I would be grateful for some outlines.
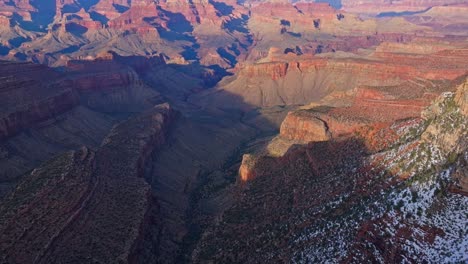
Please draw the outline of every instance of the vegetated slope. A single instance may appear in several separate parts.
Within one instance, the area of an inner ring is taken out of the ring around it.
[[[348,263],[358,263],[369,261],[384,263],[406,261],[448,263],[464,261],[466,257],[468,236],[466,232],[467,188],[467,131],[468,79],[453,92],[444,93],[422,113],[421,118],[413,118],[397,121],[392,124],[368,120],[339,137],[336,133],[338,126],[334,127],[311,121],[320,117],[320,113],[303,117],[305,123],[308,117],[312,125],[302,127],[317,137],[304,140],[313,141],[304,146],[303,138],[285,137],[290,130],[286,130],[261,153],[245,156],[241,167],[237,200],[231,208],[225,211],[222,217],[205,232],[193,255],[194,262],[201,263],[208,261],[253,263],[281,261],[299,263],[334,261]],[[287,141],[285,150],[278,155],[278,141]]]
[[[174,111],[165,103],[115,126],[96,151],[85,148],[62,155],[33,170],[0,205],[2,215],[0,220],[2,261],[8,263],[51,263],[78,262],[83,263],[132,261],[142,241],[151,208],[155,202],[152,197],[150,187],[143,177],[145,165],[148,157],[164,143],[167,130],[174,117]]]

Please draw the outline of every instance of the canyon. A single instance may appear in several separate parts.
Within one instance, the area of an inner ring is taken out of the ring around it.
[[[468,137],[467,133],[468,95],[468,2],[463,0],[385,1],[317,1],[255,0],[244,1],[126,0],[0,0],[0,263],[326,263],[450,263],[466,261],[468,234],[465,227],[468,193]]]

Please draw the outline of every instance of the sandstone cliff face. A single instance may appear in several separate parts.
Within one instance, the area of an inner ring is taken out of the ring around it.
[[[120,16],[108,22],[109,28],[124,30],[132,30],[139,34],[144,36],[149,34],[153,38],[158,38],[159,36],[158,32],[155,27],[145,21],[145,20],[150,18],[159,16],[156,5],[153,3],[149,3],[147,4],[143,4],[131,6],[129,10],[128,10]]]
[[[68,74],[66,81],[79,93],[81,103],[95,110],[106,112],[120,112],[139,111],[149,108],[156,102],[161,101],[159,93],[144,83],[142,79],[136,71],[146,71],[156,64],[164,68],[164,63],[157,58],[145,60],[141,60],[124,57],[113,57],[109,58],[100,58],[90,61],[70,61],[67,66]],[[110,56],[109,54],[103,56]]]
[[[78,105],[79,100],[75,92],[71,89],[40,101],[33,102],[32,104],[24,106],[25,109],[10,113],[0,118],[0,140],[4,140],[15,135],[24,130],[38,123],[52,118],[68,111],[72,109]]]
[[[89,263],[93,261],[110,262],[129,262],[142,237],[146,215],[152,204],[150,188],[143,178],[143,171],[147,157],[164,143],[166,132],[174,117],[172,109],[166,104],[157,106],[149,111],[115,126],[96,152],[86,149],[66,154],[36,169],[24,181],[1,205],[2,214],[0,227],[5,229],[2,233],[2,261],[10,263],[22,263],[27,262],[48,263],[52,261],[65,262],[75,261]],[[15,221],[19,216],[29,227],[25,234],[23,222]],[[90,243],[82,243],[84,238]],[[85,258],[91,255],[94,260]],[[26,246],[21,243],[30,244]]]
[[[333,93],[346,92],[356,88],[368,86],[373,87],[393,86],[395,91],[409,90],[401,93],[415,94],[405,87],[412,86],[419,95],[412,98],[424,98],[424,84],[419,84],[419,80],[426,79],[436,82],[446,80],[452,80],[464,75],[468,67],[459,59],[465,56],[462,49],[450,53],[439,52],[426,56],[393,54],[395,53],[378,53],[366,60],[354,58],[331,58],[285,55],[277,57],[266,57],[272,61],[253,63],[239,64],[235,77],[227,78],[217,86],[216,91],[210,91],[200,95],[202,102],[223,107],[228,105],[232,106],[249,105],[253,107],[266,107],[278,105],[284,105],[307,104],[311,102],[316,102]],[[379,104],[384,108],[387,103],[388,109],[395,108],[413,108],[413,113],[417,115],[427,103],[428,100],[392,102],[392,96],[386,101],[363,97],[360,102],[362,106],[377,109]]]

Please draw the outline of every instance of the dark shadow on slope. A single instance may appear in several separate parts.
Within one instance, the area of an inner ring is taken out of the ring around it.
[[[213,1],[214,0],[209,0],[209,3],[212,4],[217,11],[217,15],[220,16],[227,16],[231,15],[234,9],[233,7],[225,3],[221,2]]]
[[[113,6],[119,13],[123,13],[127,11],[129,8],[129,7],[116,4],[113,4]]]
[[[231,67],[234,67],[237,63],[237,61],[236,56],[227,51],[225,48],[219,48],[218,47],[217,52],[226,62],[228,62]]]
[[[199,61],[197,50],[199,46],[196,41],[195,37],[191,34],[193,31],[193,27],[189,21],[180,13],[173,13],[169,11],[162,9],[158,7],[158,11],[162,14],[160,18],[167,22],[167,28],[163,27],[158,23],[153,22],[155,18],[146,18],[145,20],[149,23],[154,25],[158,31],[161,38],[170,41],[183,41],[191,43],[190,45],[183,45],[184,50],[181,54],[185,60],[192,61]]]
[[[385,17],[393,17],[408,16],[425,13],[425,12],[429,11],[432,7],[430,7],[424,10],[418,11],[412,11],[394,12],[386,12],[380,13],[376,16],[380,18]]]
[[[84,8],[87,11],[93,6],[97,4],[100,1],[98,0],[80,0],[82,1],[78,1],[80,6]]]
[[[190,61],[198,61],[199,59],[197,51],[198,47],[199,49],[199,44],[195,44],[191,46],[183,46],[184,50],[181,54],[185,60]]]
[[[280,25],[285,26],[289,26],[287,27],[291,26],[291,25],[290,21],[283,19],[280,20]]]
[[[247,24],[249,17],[246,15],[242,15],[242,17],[240,18],[231,18],[224,23],[223,26],[224,28],[229,30],[231,33],[235,31],[242,33],[248,34],[250,32],[248,29]]]
[[[93,20],[101,22],[103,24],[105,24],[110,20],[106,17],[105,16],[93,11],[94,12],[90,12],[90,16]]]
[[[190,33],[193,31],[193,27],[190,22],[186,19],[184,15],[180,13],[175,13],[162,9],[158,7],[158,11],[162,14],[162,19],[166,21],[167,22],[167,26],[170,31],[175,32],[181,34],[186,33]]]
[[[89,29],[81,25],[74,23],[68,23],[66,26],[66,28],[67,32],[71,33],[71,34],[79,36],[85,34],[88,30]]]
[[[286,32],[291,36],[297,38],[301,38],[302,36],[302,34],[301,33],[289,32],[290,31]]]
[[[71,4],[67,4],[62,7],[62,11],[63,15],[65,13],[75,13],[79,11],[80,9],[81,8],[77,5]]]
[[[11,49],[9,49],[9,48],[2,45],[0,45],[0,55],[3,56],[8,54]]]
[[[78,45],[73,45],[75,46],[70,46],[61,50],[55,53],[58,54],[68,54],[73,53],[77,51],[82,47]]]
[[[11,39],[8,41],[10,45],[16,48],[20,46],[25,42],[27,42],[31,40],[30,38],[21,37],[17,37],[12,39]]]
[[[47,30],[47,26],[52,23],[55,15],[56,9],[56,0],[35,0],[31,1],[31,5],[36,8],[39,12],[31,12],[32,22],[23,22],[22,25],[26,30],[34,30],[41,31],[45,32]]]

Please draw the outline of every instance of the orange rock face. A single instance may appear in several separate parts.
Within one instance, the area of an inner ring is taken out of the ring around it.
[[[325,141],[330,140],[331,136],[328,130],[327,124],[322,120],[317,117],[313,117],[302,112],[293,112],[288,114],[284,121],[282,122],[280,130],[280,136],[292,140],[296,140],[300,141],[309,142]]]
[[[255,170],[255,157],[251,156],[252,155],[245,154],[242,159],[242,162],[239,169],[239,177],[241,181],[242,182],[246,182],[252,180],[257,177],[257,174]]]

